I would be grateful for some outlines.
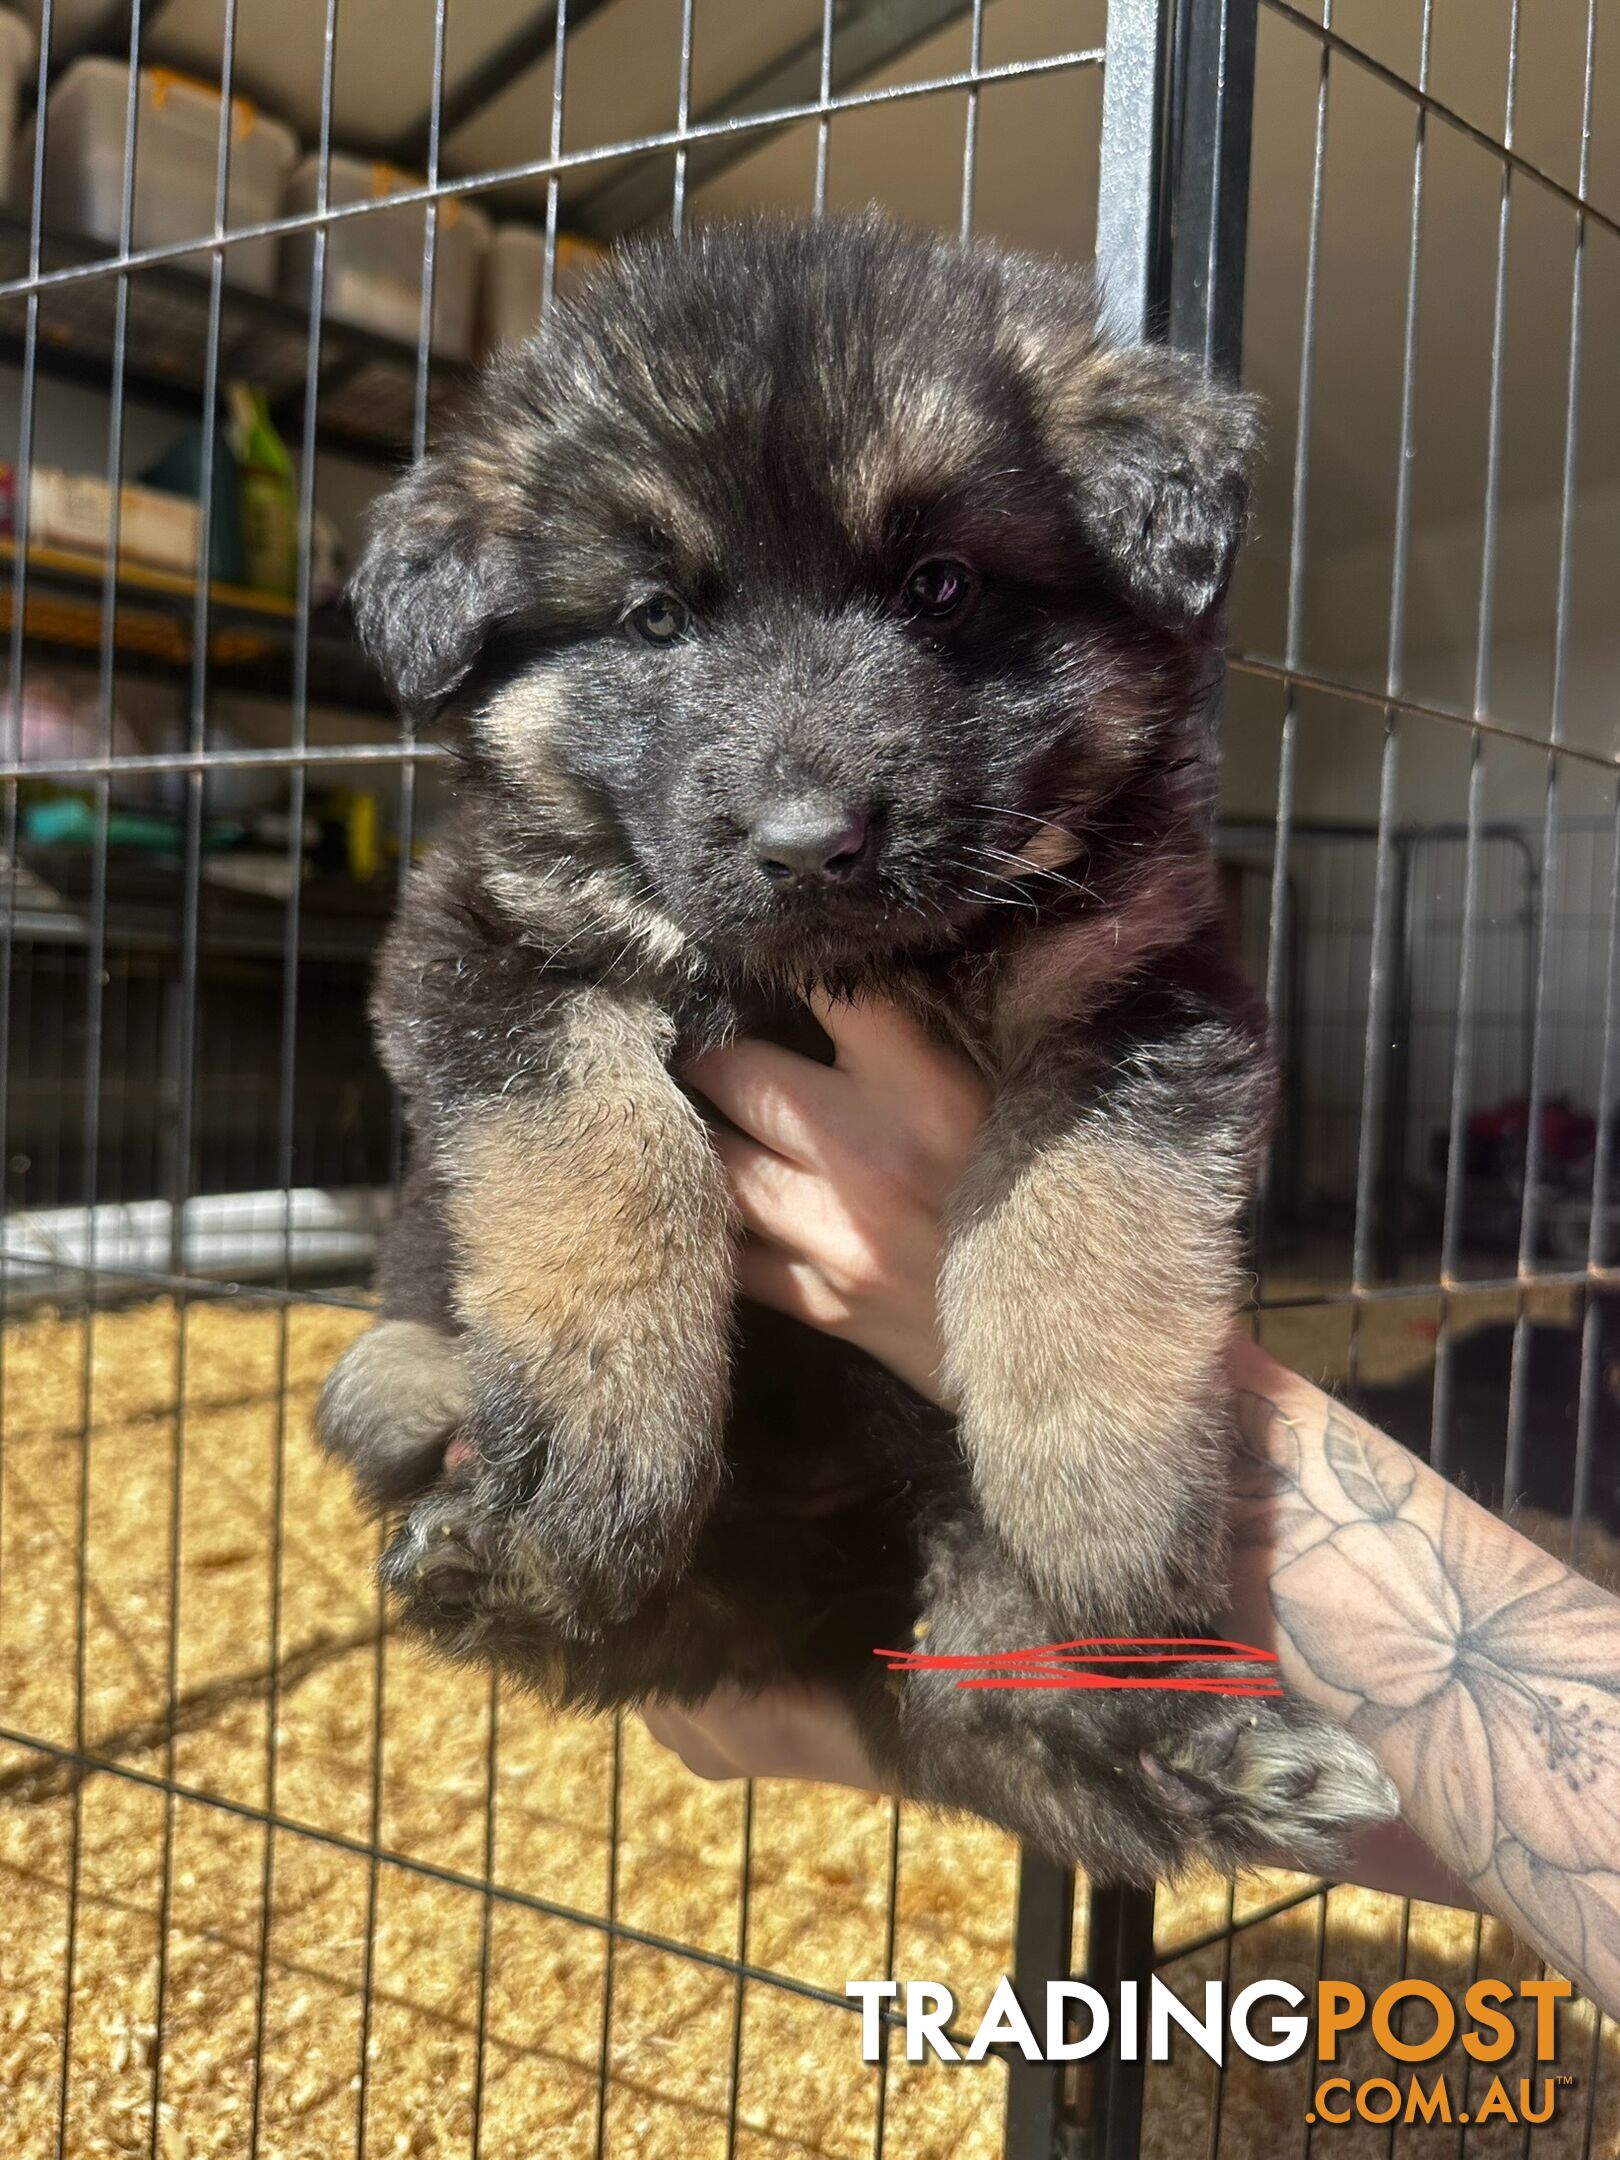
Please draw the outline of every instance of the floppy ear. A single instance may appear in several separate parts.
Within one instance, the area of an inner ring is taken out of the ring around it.
[[[1046,417],[1062,460],[1074,478],[1078,519],[1105,577],[1143,618],[1161,627],[1183,632],[1195,629],[1223,598],[1246,527],[1252,474],[1261,439],[1258,401],[1208,381],[1188,359],[1159,348],[1113,349],[1093,343],[1054,379],[1046,368]]]
[[[347,591],[360,640],[402,710],[409,716],[429,717],[469,674],[490,631],[522,603],[516,546],[498,524],[503,492],[497,479],[481,474],[481,461],[456,452],[428,456],[381,498],[370,513],[368,540]]]

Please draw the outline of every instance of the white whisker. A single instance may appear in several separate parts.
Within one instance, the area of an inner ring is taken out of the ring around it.
[[[1086,897],[1095,897],[1087,886],[1048,866],[1029,863],[1026,859],[1002,849],[982,847],[973,847],[969,852],[1011,864],[1023,879],[1043,878]]]

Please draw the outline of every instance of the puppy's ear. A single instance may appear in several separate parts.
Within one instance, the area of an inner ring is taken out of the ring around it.
[[[372,507],[368,540],[347,591],[361,642],[403,711],[412,717],[429,717],[470,672],[490,631],[521,604],[517,546],[500,525],[511,496],[476,456],[449,451],[424,459]]]
[[[1078,519],[1104,576],[1141,616],[1164,629],[1191,631],[1223,599],[1246,528],[1251,481],[1261,439],[1258,401],[1209,382],[1186,358],[1158,348],[1114,348],[1089,340],[1063,358],[1048,350],[1036,374],[1056,451],[1074,480]]]

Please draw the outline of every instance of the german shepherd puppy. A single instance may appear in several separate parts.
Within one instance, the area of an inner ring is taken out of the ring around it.
[[[495,1661],[563,1703],[606,1708],[802,1678],[842,1690],[879,1768],[906,1797],[979,1814],[1098,1877],[1148,1880],[1200,1854],[1227,1871],[1280,1851],[1326,1866],[1349,1828],[1393,1812],[1393,1790],[1362,1746],[1300,1702],[1185,1692],[961,1691],[948,1671],[888,1679],[873,1650],[925,1635],[929,1652],[986,1654],[1085,1635],[1208,1636],[1223,1606],[1228,1423],[1220,1350],[1238,1294],[1238,1226],[1267,1128],[1273,1086],[1262,1020],[1223,956],[1206,826],[1220,606],[1244,526],[1256,411],[1166,352],[1110,344],[1087,277],[1056,264],[920,236],[872,216],[818,224],[752,221],[631,248],[557,309],[546,335],[495,362],[441,445],[382,500],[352,592],[360,633],[407,715],[440,717],[456,757],[455,813],[406,892],[373,1004],[383,1059],[408,1102],[414,1166],[381,1266],[381,1319],[337,1367],[319,1413],[324,1442],[399,1519],[383,1571],[409,1625],[454,1657]],[[898,998],[991,1079],[995,1105],[952,1210],[938,1294],[953,1417],[928,1405],[855,1348],[735,1299],[733,1210],[703,1114],[672,1073],[682,1058],[749,1032],[826,1053],[801,1000],[809,987]]]

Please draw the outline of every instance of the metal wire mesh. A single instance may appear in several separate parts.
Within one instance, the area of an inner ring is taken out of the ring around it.
[[[76,1313],[69,1516],[62,1525],[71,1641],[52,1683],[0,1727],[6,1789],[64,1803],[58,2028],[51,2042],[55,2151],[77,2139],[87,1973],[99,1958],[86,1867],[102,1868],[102,1780],[158,1810],[146,2089],[129,2148],[165,2154],[175,1944],[198,1815],[241,1828],[256,1883],[252,1938],[239,1945],[246,2080],[230,2151],[280,2151],[267,2088],[285,2054],[276,2007],[310,1870],[324,1855],[361,1871],[343,2130],[326,2149],[383,2150],[378,2082],[398,2030],[389,1942],[400,1897],[443,1892],[472,2004],[454,2063],[468,2095],[463,2150],[501,2144],[490,2110],[497,2010],[509,2007],[517,1919],[589,1942],[589,2130],[569,2150],[637,2150],[616,2112],[623,2021],[646,2021],[632,1951],[723,1982],[706,2134],[729,2155],[749,2148],[750,2021],[764,1997],[855,2015],[820,1964],[794,1962],[757,1908],[762,1816],[751,1787],[734,1819],[736,1897],[724,1944],[639,1923],[626,1857],[636,1772],[615,1731],[593,1798],[606,1868],[587,1896],[549,1894],[515,1878],[512,1706],[492,1682],[459,1744],[476,1764],[475,1831],[451,1861],[406,1828],[387,1781],[399,1681],[379,1605],[328,1644],[289,1637],[288,1599],[304,1597],[294,1432],[304,1321],[358,1304],[360,1220],[314,1218],[309,1195],[374,1191],[399,1175],[400,1127],[361,1048],[364,959],[403,876],[439,753],[384,717],[340,612],[322,594],[313,536],[324,481],[415,454],[467,371],[438,347],[441,249],[457,205],[516,192],[544,215],[540,318],[549,312],[569,221],[599,233],[658,220],[677,232],[724,199],[727,175],[821,213],[839,194],[839,155],[862,173],[859,128],[960,130],[959,193],[924,212],[949,230],[999,230],[983,152],[996,99],[1041,83],[1062,87],[1085,163],[1101,158],[1096,237],[1120,320],[1168,334],[1213,366],[1284,355],[1262,383],[1277,416],[1257,560],[1238,596],[1219,845],[1240,890],[1246,944],[1292,1055],[1290,1110],[1260,1220],[1261,1331],[1343,1316],[1343,1377],[1363,1379],[1369,1320],[1418,1301],[1434,1326],[1431,1448],[1447,1459],[1455,1350],[1483,1293],[1512,1307],[1501,1473],[1510,1493],[1531,1447],[1530,1333],[1548,1295],[1570,1298],[1583,1349],[1571,1536],[1578,1550],[1594,1464],[1600,1354],[1598,1292],[1611,1287],[1616,932],[1620,868],[1610,706],[1596,717],[1574,663],[1588,481],[1582,442],[1605,376],[1582,362],[1598,244],[1620,239],[1620,200],[1598,196],[1599,0],[1588,0],[1570,140],[1526,148],[1521,129],[1522,0],[1502,0],[1503,92],[1494,114],[1436,87],[1437,43],[1456,10],[1205,0],[1056,6],[1025,25],[1020,45],[998,0],[819,0],[797,41],[719,96],[701,89],[704,42],[726,0],[677,0],[671,125],[581,140],[570,128],[570,43],[611,34],[616,0],[561,0],[516,19],[472,67],[450,65],[457,22],[433,0],[427,108],[384,147],[422,169],[385,198],[422,216],[420,309],[413,343],[338,320],[327,304],[331,236],[383,202],[342,202],[331,193],[341,21],[321,10],[313,208],[232,221],[233,101],[241,14],[258,0],[224,0],[211,229],[135,245],[139,65],[163,8],[138,0],[103,35],[128,63],[122,205],[110,244],[52,231],[44,215],[50,92],[62,73],[53,0],[43,0],[28,170],[0,234],[0,357],[18,367],[7,714],[0,740],[0,1410],[15,1412],[14,1343],[46,1293]],[[188,1468],[199,1346],[222,1302],[268,1315],[264,1610],[241,1629],[260,1653],[243,1686],[256,1708],[235,1769],[201,1763],[188,1744]],[[211,562],[220,398],[248,372],[268,393],[296,451],[299,524],[294,590],[271,608],[203,576],[167,584],[119,563],[119,484],[133,463],[130,433],[150,411],[200,422],[198,562]],[[1462,330],[1484,359],[1474,600],[1460,665],[1422,641],[1423,429],[1435,412],[1426,338],[1437,274],[1425,219],[1431,177],[1459,148],[1485,162],[1493,214],[1481,314]],[[163,1390],[161,1586],[151,1716],[109,1731],[91,1713],[106,1573],[94,1502],[109,1308],[161,1292],[175,1302]],[[1319,562],[1344,475],[1320,470],[1324,424],[1348,404],[1342,208],[1368,146],[1365,99],[1399,114],[1411,180],[1403,217],[1376,237],[1396,281],[1387,489],[1371,521],[1378,571],[1320,635]],[[1502,518],[1517,413],[1514,234],[1562,219],[1567,307],[1547,668],[1540,695],[1502,682]],[[1088,1971],[1229,1977],[1266,1930],[1313,1900],[1317,1974],[1329,1956],[1330,1908],[1318,1886],[1227,1894],[1212,1925],[1176,1931],[1130,1897],[1081,1910]],[[56,383],[93,398],[113,531],[103,564],[65,565],[30,534],[43,396]],[[304,1809],[292,1694],[328,1654],[359,1659],[358,1751],[369,1780],[341,1824]],[[1146,2096],[1138,2069],[1113,2065],[1089,2096],[1012,2065],[1005,2150],[1044,2155],[1087,2115],[1100,2153],[1137,2151]],[[363,905],[335,915],[303,870],[310,826],[342,790],[380,797],[393,827],[394,863],[377,869]],[[223,789],[273,777],[285,787],[284,877],[252,906],[218,886],[213,832]],[[1071,1885],[1028,1860],[1017,1970],[1031,1982],[1069,1969]],[[24,734],[30,684],[67,654],[93,654],[92,726],[69,748]],[[39,891],[26,826],[32,790],[70,790],[87,806],[70,891]],[[114,835],[130,788],[167,791],[172,866],[143,881]],[[892,1974],[908,1929],[905,1824],[889,1811],[873,1949]],[[484,164],[449,154],[514,84],[535,82],[522,155]],[[919,2151],[888,2045],[857,2123],[866,2149]],[[308,244],[308,283],[297,301],[259,294],[231,277],[252,242]],[[1545,1112],[1562,1094],[1597,1105],[1585,1185],[1551,1173]],[[124,705],[149,682],[179,683],[183,719],[160,748],[133,743]],[[1296,151],[1288,213],[1249,187],[1250,124]],[[1471,1126],[1492,1103],[1522,1098],[1517,1151],[1478,1170]],[[255,1242],[212,1262],[206,1201],[253,1197]],[[219,701],[246,685],[276,701],[272,741],[222,725]],[[0,1621],[29,1595],[17,1526],[0,1522]],[[1212,2079],[1205,2127],[1212,2154],[1229,2123],[1224,2080]],[[1287,226],[1294,253],[1256,246],[1267,221]],[[1594,2024],[1588,2124],[1603,2104]],[[1091,201],[1074,206],[1076,252],[1090,243]]]
[[[1468,15],[1432,0],[1404,11],[1260,0],[1248,326],[1250,352],[1267,345],[1276,436],[1261,577],[1238,596],[1229,704],[1228,807],[1246,810],[1230,759],[1262,739],[1276,815],[1227,825],[1228,858],[1272,885],[1263,938],[1252,890],[1245,909],[1292,1076],[1258,1247],[1260,1333],[1286,1356],[1304,1324],[1332,1320],[1330,1359],[1353,1389],[1389,1349],[1372,1324],[1402,1311],[1434,1344],[1412,1383],[1424,1430],[1410,1435],[1440,1467],[1458,1469],[1457,1355],[1485,1316],[1512,1333],[1493,1467],[1509,1498],[1525,1492],[1532,1449],[1573,1455],[1566,1548],[1580,1554],[1590,1512],[1600,1295],[1612,1285],[1613,717],[1572,725],[1575,577],[1584,504],[1608,484],[1608,429],[1582,365],[1591,247],[1614,223],[1595,187],[1600,5],[1580,9],[1575,88],[1531,155],[1522,139],[1524,55],[1549,25],[1517,0]],[[1522,543],[1504,571],[1510,457],[1523,521],[1524,291],[1536,284],[1539,397],[1556,422],[1555,514],[1539,552],[1557,567],[1543,610],[1545,669],[1526,682],[1499,619],[1508,577],[1528,574]],[[1471,619],[1439,663],[1432,649],[1433,501],[1424,499],[1444,397],[1472,406]],[[1303,1981],[1332,1970],[1333,1899],[1309,1887],[1280,1903],[1229,1898],[1219,1928],[1159,1944],[1162,1970],[1231,1978],[1234,1954],[1302,1904],[1315,1906],[1315,1949]],[[1379,455],[1372,569],[1330,609],[1315,559],[1350,583],[1348,554],[1329,521],[1354,511],[1355,488],[1320,460],[1343,448],[1346,394],[1365,396],[1363,456]],[[1531,1336],[1559,1298],[1558,1318],[1583,1344],[1578,1420],[1563,1430],[1529,1386]],[[1287,280],[1253,280],[1254,220],[1286,218],[1258,175],[1287,171],[1299,206]],[[1457,168],[1463,161],[1491,221],[1486,264],[1470,286],[1439,251],[1457,240]],[[1553,1171],[1546,1138],[1549,1108],[1573,1095],[1596,1110],[1577,1162]],[[1597,2016],[1574,2150],[1589,2150],[1605,2105]],[[1491,94],[1457,62],[1464,36],[1500,59]],[[1405,1978],[1417,1953],[1416,1907],[1399,1915],[1391,1975]],[[1214,2072],[1208,2123],[1214,2153],[1231,2076]],[[1505,1109],[1510,1138],[1483,1148],[1480,1126]],[[1278,341],[1298,357],[1292,384],[1278,380]],[[1312,2149],[1313,2116],[1277,2144]],[[1474,1922],[1470,1972],[1479,1974],[1486,1930]]]

